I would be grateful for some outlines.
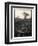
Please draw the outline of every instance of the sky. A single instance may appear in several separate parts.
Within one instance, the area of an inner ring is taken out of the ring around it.
[[[31,17],[31,9],[21,8],[15,8],[15,18],[25,19],[23,18],[25,17],[23,13],[26,12],[24,13],[30,14],[25,18],[30,19]]]

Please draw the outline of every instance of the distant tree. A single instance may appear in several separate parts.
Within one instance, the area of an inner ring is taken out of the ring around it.
[[[25,17],[24,18],[25,20],[28,15],[29,17],[29,14],[25,12],[23,13]]]

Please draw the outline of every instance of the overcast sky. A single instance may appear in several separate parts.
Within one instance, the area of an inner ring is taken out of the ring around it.
[[[26,9],[22,8],[15,8],[15,19],[17,17],[23,19],[25,18],[23,17],[25,17],[23,13],[25,12],[29,14],[26,18],[29,19],[31,18],[31,9],[28,9],[24,8]]]

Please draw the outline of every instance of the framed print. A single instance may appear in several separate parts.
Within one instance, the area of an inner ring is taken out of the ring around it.
[[[20,43],[26,43],[29,42],[27,43],[32,42],[37,42],[37,4],[24,3],[20,3],[10,2],[6,2],[5,5],[5,43],[7,44]]]

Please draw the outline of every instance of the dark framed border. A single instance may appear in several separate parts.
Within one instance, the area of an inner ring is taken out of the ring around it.
[[[29,43],[33,42],[37,42],[37,4],[27,3],[23,3],[15,2],[17,3],[13,2],[5,2],[5,44],[11,44],[22,43],[27,43],[31,42]],[[36,21],[35,19],[36,23],[36,40],[32,41],[26,41],[14,42],[9,42],[9,5],[11,4],[15,4],[26,5],[31,5],[36,6]],[[6,30],[6,26],[7,24],[7,28]]]

